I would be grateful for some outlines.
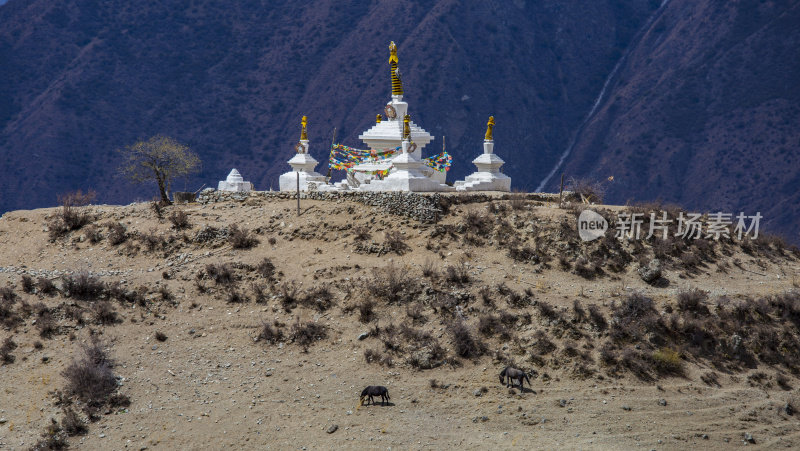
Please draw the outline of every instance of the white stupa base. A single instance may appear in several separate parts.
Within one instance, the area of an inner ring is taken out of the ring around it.
[[[251,182],[232,182],[220,181],[218,184],[218,191],[237,192],[249,192],[253,190],[253,186]]]
[[[316,172],[299,171],[301,172],[292,171],[282,174],[279,178],[279,183],[280,191],[287,191],[291,192],[297,190],[297,175],[299,172],[299,183],[300,191],[306,192],[310,190],[319,190],[321,186],[327,184],[326,177]]]
[[[452,187],[442,184],[427,176],[421,170],[423,165],[413,154],[405,152],[408,146],[408,141],[404,141],[402,145],[405,151],[397,157],[393,158],[392,163],[394,168],[390,174],[383,180],[372,180],[368,183],[362,184],[357,188],[361,191],[391,191],[414,192],[436,192],[453,191]]]
[[[414,175],[413,171],[399,170],[382,180],[373,180],[369,183],[363,184],[358,187],[358,191],[377,191],[426,192],[440,192],[453,191],[452,187],[437,182],[431,178],[425,176],[418,172]]]
[[[510,192],[511,178],[506,175],[501,173],[476,172],[464,178],[465,180],[454,182],[455,191],[493,191]]]
[[[218,191],[237,192],[249,192],[253,190],[253,186],[251,182],[245,181],[238,171],[234,167],[227,177],[225,181],[220,181],[218,184]]]

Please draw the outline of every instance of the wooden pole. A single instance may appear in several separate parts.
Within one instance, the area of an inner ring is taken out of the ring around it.
[[[299,172],[300,171],[296,172],[297,177],[296,178],[297,198],[297,215],[300,216],[300,181]]]

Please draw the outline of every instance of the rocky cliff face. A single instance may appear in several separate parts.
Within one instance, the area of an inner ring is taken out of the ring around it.
[[[644,0],[594,2],[588,6],[557,1],[465,2],[442,0],[431,2],[250,1],[234,2],[190,1],[133,3],[125,2],[13,0],[0,10],[0,127],[0,211],[55,204],[57,194],[78,188],[96,188],[100,201],[121,202],[152,197],[152,187],[133,188],[113,177],[117,161],[114,149],[160,132],[188,143],[204,160],[204,172],[186,183],[188,189],[217,184],[234,166],[259,189],[277,188],[277,176],[284,171],[299,130],[300,115],[308,115],[312,155],[325,162],[333,128],[337,128],[337,141],[360,146],[357,135],[368,127],[389,97],[388,42],[393,39],[399,46],[400,66],[413,119],[437,137],[429,150],[440,151],[443,134],[456,165],[449,178],[463,177],[474,169],[469,162],[479,153],[486,120],[491,113],[497,118],[496,149],[508,163],[506,168],[518,188],[533,188],[552,165],[635,32],[658,5]]]
[[[663,200],[706,211],[763,213],[766,229],[783,232],[790,240],[798,241],[800,186],[800,60],[796,54],[800,43],[800,1],[749,1],[727,2],[671,0],[657,19],[640,34],[610,85],[599,109],[580,131],[566,165],[557,172],[580,174],[596,179],[614,176],[606,199],[612,202]]]

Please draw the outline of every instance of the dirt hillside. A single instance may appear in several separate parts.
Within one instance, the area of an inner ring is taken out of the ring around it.
[[[9,212],[0,218],[0,448],[13,450],[62,445],[80,449],[564,449],[726,449],[746,443],[767,448],[800,446],[798,375],[800,368],[800,261],[797,253],[772,236],[751,240],[619,240],[609,237],[584,244],[578,237],[574,219],[582,208],[499,196],[494,202],[451,203],[438,224],[422,224],[353,202],[303,201],[301,216],[296,215],[294,201],[250,197],[247,201],[155,208],[151,204],[75,207],[66,214],[61,208]],[[389,405],[359,405],[359,394],[366,385],[386,385],[391,397]],[[530,374],[522,390],[501,385],[497,376],[507,363]],[[654,258],[662,273],[647,284],[641,274]],[[610,220],[622,207],[594,207]],[[117,383],[103,389],[105,371],[113,373]],[[641,211],[674,207],[634,206]]]

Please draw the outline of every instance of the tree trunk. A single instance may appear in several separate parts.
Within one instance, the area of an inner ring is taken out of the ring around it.
[[[166,184],[164,179],[161,175],[157,175],[157,180],[159,188],[161,199],[162,204],[167,205],[171,204],[170,200],[166,191]]]

